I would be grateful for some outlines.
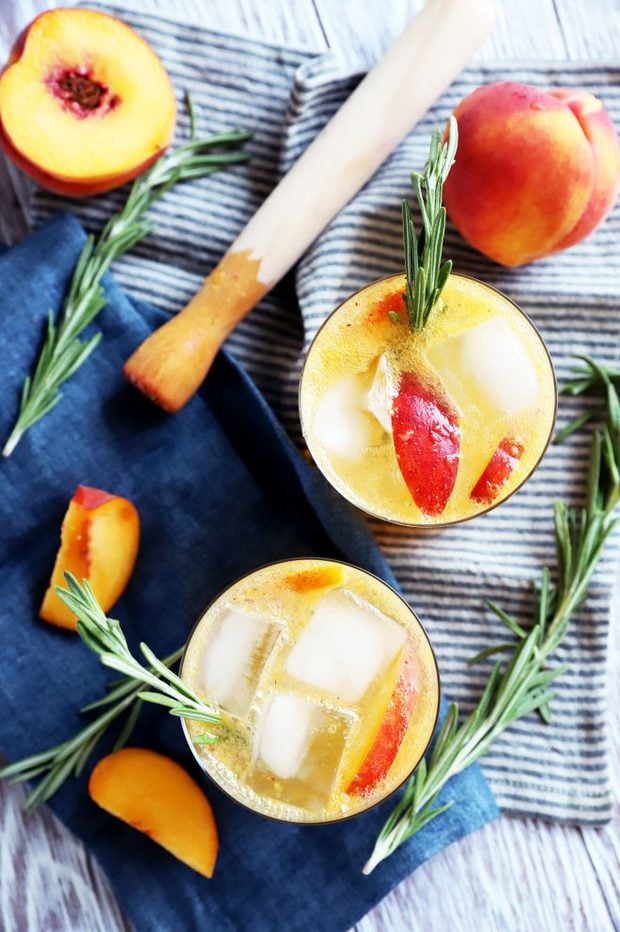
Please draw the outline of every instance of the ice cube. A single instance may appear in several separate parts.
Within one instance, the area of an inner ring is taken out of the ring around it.
[[[367,396],[366,403],[367,410],[374,416],[388,434],[392,434],[392,408],[395,389],[392,372],[385,354],[381,354],[376,364],[373,380]]]
[[[312,427],[315,437],[329,452],[351,459],[360,458],[372,441],[373,422],[365,412],[367,389],[362,375],[351,375],[343,378],[334,384],[322,397],[317,407]]]
[[[254,755],[255,765],[251,780],[253,788],[259,793],[310,809],[317,809],[329,799],[345,745],[348,724],[344,717],[304,697],[289,693],[276,693],[268,698],[261,709],[254,740]]]
[[[338,589],[331,592],[318,603],[308,623],[285,661],[285,669],[291,676],[314,687],[324,690],[345,701],[354,702],[360,700],[372,682],[388,665],[405,642],[406,636],[404,629],[369,603],[348,590]]]
[[[277,776],[283,779],[290,779],[299,773],[310,746],[314,729],[321,712],[320,706],[300,696],[282,693],[274,695],[268,699],[262,710],[255,737],[255,755]]]
[[[498,317],[493,318],[433,347],[429,352],[429,360],[442,379],[446,388],[453,399],[461,408],[468,403],[477,407],[486,418],[496,418],[503,415],[516,416],[536,402],[539,390],[536,372],[525,351],[506,323]]]
[[[205,649],[202,682],[207,696],[232,714],[242,716],[246,714],[253,699],[264,664],[280,632],[279,626],[267,618],[232,606],[226,606],[216,620]]]

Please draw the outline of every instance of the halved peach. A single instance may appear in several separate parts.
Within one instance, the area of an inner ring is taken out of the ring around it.
[[[415,655],[412,647],[407,646],[398,655],[385,676],[380,696],[373,704],[374,714],[364,716],[365,728],[348,773],[355,773],[350,780],[345,776],[345,792],[352,795],[368,793],[387,775],[396,757],[410,722],[417,696]]]
[[[106,13],[83,9],[56,9],[40,14],[20,36],[0,80],[0,142],[10,157],[39,183],[53,191],[72,196],[85,196],[109,190],[134,178],[158,158],[171,140],[176,116],[175,99],[169,76],[151,46],[127,25]]]
[[[181,861],[205,877],[212,878],[219,845],[216,825],[210,803],[200,787],[181,766],[166,756],[146,749],[126,747],[109,755],[98,762],[89,779],[89,796],[103,809],[147,835]]]
[[[132,574],[138,551],[140,525],[137,510],[129,500],[95,488],[79,486],[69,504],[61,529],[61,545],[57,556],[49,586],[41,606],[40,617],[46,621],[64,628],[76,630],[76,618],[58,596],[54,587],[65,584],[64,573],[69,571],[79,580],[88,579],[104,612],[108,611],[122,594]]]

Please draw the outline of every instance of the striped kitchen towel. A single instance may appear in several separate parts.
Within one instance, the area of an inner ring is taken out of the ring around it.
[[[155,46],[172,76],[179,98],[179,138],[186,136],[189,124],[180,98],[186,89],[194,97],[201,131],[215,132],[233,127],[253,129],[252,163],[173,190],[153,210],[155,233],[115,265],[116,280],[130,292],[172,313],[182,307],[277,181],[343,101],[359,78],[341,75],[332,56],[311,57],[309,53],[187,26],[115,6],[112,10],[135,27]],[[237,329],[227,345],[245,365],[293,437],[300,442],[296,389],[304,351],[321,322],[342,299],[369,281],[402,269],[400,202],[410,192],[409,173],[424,164],[431,127],[443,124],[460,99],[480,84],[501,79],[543,85],[584,87],[601,97],[614,119],[620,120],[620,71],[594,66],[521,65],[468,68],[371,181],[312,246],[295,271]],[[438,655],[445,694],[470,710],[489,672],[484,664],[467,669],[468,657],[503,637],[499,624],[484,607],[487,596],[526,620],[531,604],[529,581],[554,560],[551,508],[556,498],[578,501],[584,487],[589,438],[586,430],[562,447],[552,447],[535,475],[516,496],[489,515],[442,531],[415,532],[375,521],[372,526],[410,602],[423,619]],[[530,715],[496,742],[483,768],[501,807],[508,811],[588,824],[603,824],[611,815],[606,716],[606,649],[617,546],[609,546],[588,598],[557,658],[569,664],[559,681],[551,726]],[[548,343],[560,382],[568,376],[572,354],[586,352],[609,364],[620,365],[617,296],[620,292],[619,219],[618,210],[592,238],[567,252],[517,270],[501,269],[467,247],[452,228],[447,231],[446,251],[457,267],[504,290],[532,316]],[[63,206],[76,210],[85,227],[96,231],[125,196],[118,191],[81,204],[40,192],[35,203],[36,220]],[[583,409],[579,400],[562,399],[560,417],[562,423]]]

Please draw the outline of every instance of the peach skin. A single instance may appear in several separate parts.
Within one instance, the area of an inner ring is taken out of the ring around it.
[[[130,382],[168,412],[177,412],[199,388],[222,342],[244,315],[280,280],[337,213],[350,200],[465,65],[475,49],[491,29],[494,10],[492,0],[431,0],[361,83],[264,202],[188,306],[144,341],[127,361],[123,372]]]
[[[136,177],[160,156],[172,138],[176,114],[175,101],[170,79],[153,49],[127,25],[105,13],[83,9],[55,9],[39,15],[18,38],[9,61],[0,78],[0,143],[8,154],[23,170],[46,188],[70,196],[86,196],[112,189]]]
[[[462,100],[454,112],[458,122],[459,144],[457,158],[444,187],[444,201],[449,216],[465,240],[485,255],[506,266],[518,266],[565,249],[586,237],[605,219],[616,199],[620,178],[620,151],[613,125],[600,100],[587,92],[558,88],[543,90],[519,83],[501,82],[482,86]]]
[[[408,646],[403,653],[398,654],[390,668],[385,673],[381,687],[382,702],[375,702],[375,711],[365,716],[365,726],[341,775],[341,781],[347,794],[362,795],[372,790],[388,773],[395,759],[410,722],[417,697],[417,686],[421,677],[414,650]]]
[[[341,565],[335,563],[333,564],[327,564],[323,567],[295,572],[286,578],[285,586],[295,592],[300,593],[310,592],[318,589],[329,588],[342,585],[344,577],[344,571]]]
[[[139,542],[139,516],[133,504],[125,498],[86,486],[79,486],[69,504],[61,529],[61,543],[51,577],[40,611],[40,618],[60,627],[76,631],[76,618],[57,595],[55,585],[64,585],[64,572],[69,571],[79,580],[88,580],[104,612],[108,611],[121,596],[131,576],[136,561]]]
[[[89,782],[89,795],[100,807],[148,836],[189,867],[208,878],[213,876],[219,844],[217,830],[211,806],[203,791],[181,766],[166,756],[146,749],[126,747],[111,754],[99,761],[92,772]]]

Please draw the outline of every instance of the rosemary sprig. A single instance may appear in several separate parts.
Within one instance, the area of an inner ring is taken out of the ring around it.
[[[452,268],[452,261],[448,260],[442,264],[442,254],[446,223],[446,211],[442,204],[443,186],[454,161],[458,143],[458,129],[456,119],[450,116],[447,141],[443,144],[441,132],[437,129],[433,131],[429,154],[423,173],[412,172],[411,179],[422,218],[422,229],[420,235],[416,234],[409,202],[406,198],[402,204],[403,239],[406,277],[405,299],[409,325],[413,331],[423,331],[430,314],[438,301]]]
[[[71,574],[66,572],[67,590],[57,586],[57,593],[78,618],[77,630],[84,643],[98,655],[102,664],[123,673],[123,678],[109,689],[104,697],[84,707],[81,712],[104,708],[103,712],[71,738],[64,742],[11,764],[0,770],[0,778],[18,782],[40,777],[40,782],[26,800],[25,807],[29,812],[53,796],[70,776],[79,776],[98,742],[117,718],[127,711],[127,716],[114,746],[115,751],[127,742],[137,721],[143,701],[168,707],[169,714],[213,725],[219,724],[219,712],[215,707],[205,702],[169,668],[180,659],[182,648],[160,661],[145,643],[139,645],[147,664],[143,664],[131,654],[119,622],[105,615],[86,580],[80,585]],[[194,739],[199,745],[212,743],[218,738],[214,732],[207,730]]]
[[[126,677],[152,688],[138,692],[139,699],[167,707],[171,715],[217,725],[220,720],[219,712],[216,707],[206,702],[163,662],[157,658],[153,652],[144,642],[140,642],[140,650],[148,665],[143,664],[131,654],[119,621],[105,615],[86,579],[80,585],[71,573],[65,572],[67,589],[56,587],[57,594],[77,618],[77,632],[86,645],[98,655],[102,664],[121,673]],[[208,733],[206,738],[215,742],[217,735]],[[121,684],[118,689],[128,688]]]
[[[2,451],[4,457],[9,457],[25,433],[39,420],[51,411],[61,399],[60,387],[80,368],[99,343],[101,332],[86,339],[80,339],[81,334],[108,302],[100,281],[114,261],[150,233],[152,228],[144,217],[149,209],[166,191],[178,182],[206,176],[249,158],[248,152],[230,150],[237,149],[251,137],[251,133],[240,131],[224,132],[204,138],[197,138],[193,108],[188,97],[191,131],[190,141],[163,155],[150,170],[135,180],[124,205],[119,212],[112,216],[97,239],[92,234],[88,237],[79,256],[68,292],[56,321],[53,311],[49,311],[43,346],[33,372],[24,380],[17,419]]]
[[[584,355],[574,357],[582,361],[580,365],[573,366],[574,377],[562,386],[561,393],[565,395],[579,396],[594,389],[607,391],[607,383],[613,384],[616,388],[620,386],[620,370],[605,366],[595,361],[591,357]],[[598,415],[597,409],[589,409],[573,419],[557,432],[553,442],[557,445],[563,443],[567,438]]]
[[[572,367],[573,378],[561,387],[561,394],[574,396],[578,396],[594,388],[599,389],[606,386],[607,381],[614,383],[616,387],[620,386],[620,370],[605,366],[585,354],[574,356],[580,363]]]
[[[144,686],[132,679],[127,681],[121,697],[112,708],[108,708],[71,738],[57,745],[8,765],[0,770],[0,778],[7,779],[12,783],[41,778],[39,783],[26,799],[24,806],[25,811],[32,811],[40,804],[50,799],[70,776],[78,777],[99,741],[116,719],[128,710],[127,716],[114,746],[114,750],[121,748],[129,739],[141,710],[142,702],[138,697]],[[180,650],[161,661],[167,666],[176,662],[182,654]],[[107,696],[92,706],[106,705],[114,700]]]
[[[548,666],[548,660],[566,636],[572,617],[587,595],[590,582],[606,541],[620,519],[613,516],[620,499],[620,402],[611,371],[584,357],[585,366],[578,376],[583,384],[604,386],[606,406],[606,422],[602,430],[593,434],[584,506],[575,508],[558,501],[553,508],[557,561],[556,582],[552,585],[549,570],[543,569],[540,583],[535,589],[534,624],[527,630],[506,612],[491,602],[489,606],[514,636],[511,640],[485,650],[472,659],[472,664],[507,650],[511,656],[506,665],[497,660],[475,710],[460,724],[457,704],[451,705],[429,756],[409,780],[404,793],[380,832],[371,855],[363,870],[367,875],[404,842],[452,804],[436,805],[437,796],[449,780],[485,754],[496,738],[518,718],[537,710],[547,722],[551,720],[552,684],[566,666]]]

